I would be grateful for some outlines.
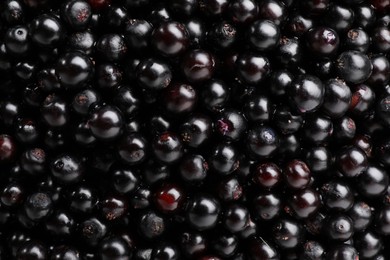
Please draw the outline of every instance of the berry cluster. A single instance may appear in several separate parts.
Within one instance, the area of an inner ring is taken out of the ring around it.
[[[275,260],[279,259],[326,260],[390,259],[390,84],[390,0],[18,0],[1,0],[0,5],[0,259],[39,260],[47,259],[158,260]]]

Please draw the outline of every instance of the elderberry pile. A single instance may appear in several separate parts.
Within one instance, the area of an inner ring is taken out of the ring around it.
[[[225,260],[390,260],[390,0],[0,0],[0,259],[35,260]]]

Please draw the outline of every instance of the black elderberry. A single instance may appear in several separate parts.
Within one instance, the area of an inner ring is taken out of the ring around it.
[[[96,50],[99,56],[103,59],[107,61],[113,62],[118,61],[123,58],[126,54],[128,49],[122,36],[117,34],[106,34],[99,38],[96,43]]]
[[[68,25],[76,30],[82,30],[86,29],[90,22],[92,17],[92,12],[91,7],[88,3],[88,2],[80,0],[70,0],[63,4],[61,11],[61,17]]]
[[[337,60],[337,70],[340,77],[346,81],[354,84],[358,84],[363,82],[369,78],[371,74],[372,70],[372,65],[368,57],[360,52],[356,51],[347,51],[340,54]]]
[[[292,102],[295,105],[299,112],[304,113],[310,112],[316,110],[323,102],[325,89],[320,79],[315,76],[309,75],[302,75],[293,81],[288,87],[287,91]]]
[[[90,59],[85,55],[81,53],[77,52],[69,52],[60,57],[57,64],[56,71],[60,81],[63,86],[68,87],[81,87],[91,78],[92,70],[92,63]]]
[[[189,223],[195,228],[201,231],[214,227],[217,223],[220,212],[221,211],[219,202],[213,197],[209,195],[203,194],[198,194],[193,197],[190,201],[187,210],[187,218]]]

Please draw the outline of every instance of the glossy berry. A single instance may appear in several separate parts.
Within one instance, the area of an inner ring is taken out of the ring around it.
[[[161,243],[152,251],[152,255],[153,259],[159,260],[168,259],[172,260],[176,260],[180,259],[180,254],[178,250],[175,246],[169,244],[163,243]]]
[[[304,250],[300,257],[303,259],[323,259],[326,253],[324,247],[319,243],[315,241],[307,241],[303,246]]]
[[[184,199],[184,195],[183,192],[180,188],[173,184],[166,184],[162,186],[155,192],[155,202],[157,206],[162,212],[169,213],[175,212],[181,208]]]
[[[123,125],[122,117],[119,111],[115,107],[109,106],[104,106],[99,108],[91,114],[89,121],[90,128],[92,133],[95,137],[103,140],[107,140],[112,139],[117,137],[121,134]]]
[[[181,113],[188,112],[194,109],[197,99],[197,93],[195,89],[191,85],[187,84],[178,83],[174,83],[164,89],[164,105],[167,111],[174,113]]]
[[[358,182],[358,189],[359,193],[366,197],[374,197],[383,195],[389,185],[389,176],[385,173],[384,169],[378,166],[373,165],[368,167],[360,174]]]
[[[73,155],[69,154],[64,154],[57,157],[52,161],[51,166],[51,170],[52,174],[58,181],[66,183],[72,183],[79,182],[83,176],[85,169],[84,163],[77,157]]]
[[[4,38],[4,43],[5,49],[9,54],[17,56],[23,56],[27,54],[27,53],[30,49],[31,41],[29,37],[29,29],[25,26],[20,25],[9,29],[8,30]]]
[[[276,47],[279,41],[280,35],[279,27],[276,24],[269,20],[260,20],[253,23],[250,27],[248,33],[248,38],[250,43],[258,50],[263,51],[269,50]]]
[[[324,83],[325,93],[323,107],[325,113],[332,117],[340,117],[344,115],[347,111],[350,105],[351,100],[352,96],[351,90],[348,85],[347,85],[342,81],[335,79],[331,79]]]
[[[315,76],[309,75],[303,75],[294,80],[287,90],[291,100],[294,105],[295,105],[299,112],[304,113],[310,112],[315,110],[323,103],[325,89],[320,79]]]
[[[25,195],[25,191],[23,187],[20,184],[16,183],[10,183],[1,191],[0,198],[1,203],[7,206],[15,206],[19,205],[23,202]]]
[[[383,247],[383,240],[374,233],[369,231],[367,231],[358,235],[357,235],[354,241],[355,244],[360,256],[366,258],[371,258],[375,256],[381,251]]]
[[[370,43],[370,38],[369,36],[364,30],[360,29],[350,29],[347,33],[347,40],[345,44],[349,48],[347,49],[359,51],[364,53],[368,50]]]
[[[239,56],[235,64],[236,66],[238,75],[247,83],[251,84],[255,84],[260,82],[268,76],[270,72],[270,63],[267,58],[260,55],[250,54],[244,54]]]
[[[81,87],[91,78],[92,72],[92,63],[90,59],[85,55],[81,53],[77,52],[68,52],[59,58],[57,64],[56,71],[60,81],[63,86],[73,88],[77,87]]]
[[[75,230],[75,222],[72,216],[68,212],[64,211],[57,211],[52,214],[49,218],[46,223],[46,229],[51,233],[55,235],[62,236],[68,236],[72,234]]]
[[[262,187],[268,188],[272,188],[279,184],[281,181],[282,176],[280,175],[282,174],[280,169],[276,164],[272,163],[263,163],[258,165],[253,173],[253,181],[257,184]]]
[[[141,84],[147,88],[152,89],[162,89],[167,87],[170,83],[172,79],[172,73],[170,69],[167,64],[151,58],[152,59],[148,59],[141,61],[137,68],[137,78],[140,84]]]
[[[211,150],[211,154],[208,161],[210,166],[216,171],[221,174],[225,174],[223,175],[229,174],[234,171],[239,167],[239,163],[237,155],[237,151],[235,147],[227,143],[221,143],[215,147]]]
[[[134,191],[136,188],[139,180],[135,174],[135,172],[129,169],[122,169],[118,170],[115,170],[112,174],[112,180],[114,188],[117,192],[122,193],[126,193]]]
[[[250,240],[248,245],[248,253],[251,258],[256,260],[265,259],[276,260],[280,258],[279,254],[276,248],[269,241],[265,240],[261,237],[255,237],[251,239]]]
[[[61,17],[67,24],[76,30],[84,30],[89,24],[91,20],[92,16],[92,12],[91,7],[86,1],[80,0],[70,0],[65,3],[62,8]]]
[[[254,215],[264,220],[269,220],[274,219],[281,213],[282,207],[282,203],[280,197],[274,194],[270,193],[266,194],[262,194],[255,197],[254,201],[254,205],[257,215]]]
[[[273,237],[276,243],[282,248],[287,249],[291,249],[296,247],[300,242],[302,234],[302,232],[301,228],[298,223],[292,220],[282,218],[275,223],[272,229],[273,231]]]
[[[121,35],[115,34],[106,34],[99,38],[96,43],[96,50],[99,56],[105,60],[111,62],[119,61],[121,59],[127,54],[127,50],[128,50],[124,39]]]
[[[319,194],[315,191],[311,189],[304,189],[304,190],[294,193],[290,201],[290,204],[294,212],[298,217],[302,218],[306,218],[312,215],[317,211],[320,206],[320,198]]]
[[[157,158],[159,160],[165,163],[172,163],[176,161],[180,158],[182,157],[182,144],[180,140],[176,134],[169,132],[165,132],[161,134],[154,140],[152,147],[153,145],[153,150],[154,154]]]
[[[279,145],[279,138],[275,130],[270,127],[261,126],[249,130],[247,138],[247,146],[250,152],[259,157],[270,157],[277,149]]]
[[[224,138],[235,141],[239,140],[243,133],[246,129],[246,120],[241,114],[236,111],[232,110],[226,110],[217,121],[215,125],[216,127],[216,131]]]
[[[213,75],[215,70],[216,64],[215,58],[213,57],[211,53],[205,51],[200,49],[196,49],[191,51],[184,56],[182,61],[181,68],[183,73],[188,81],[192,82],[197,83],[210,79]]]
[[[220,206],[218,201],[213,197],[209,195],[199,194],[193,197],[190,201],[187,210],[186,208],[188,222],[195,228],[200,231],[212,228],[217,224],[218,219],[220,212]]]
[[[75,188],[70,191],[68,197],[70,205],[69,205],[71,210],[76,212],[79,213],[89,213],[93,211],[97,205],[98,199],[94,190],[86,186],[82,185]]]
[[[251,0],[236,0],[229,3],[229,10],[231,14],[232,18],[233,21],[239,23],[247,23],[254,20],[257,17],[258,13],[258,7],[257,3]]]
[[[355,51],[347,51],[340,54],[337,60],[337,67],[338,75],[343,79],[348,82],[355,84],[361,83],[368,79],[371,74],[372,70],[372,65],[370,61],[367,56],[359,52]]]
[[[196,233],[184,232],[180,238],[181,244],[181,248],[184,253],[184,254],[189,256],[201,254],[207,247],[205,238],[201,235],[202,234]]]
[[[336,210],[340,211],[344,211],[348,210],[353,206],[354,202],[354,197],[351,188],[347,185],[339,181],[332,181],[327,183],[326,183],[321,187],[322,195],[322,200],[324,204],[327,208]]]
[[[351,27],[354,20],[354,13],[352,9],[336,3],[331,5],[330,6],[325,16],[326,21],[329,26],[337,31],[344,31],[350,28]]]
[[[158,238],[156,237],[161,236],[165,229],[166,224],[164,219],[155,213],[151,211],[149,211],[141,215],[139,224],[138,229],[139,227],[139,232],[145,237],[149,239]]]
[[[95,218],[89,218],[82,222],[79,227],[80,236],[82,240],[86,243],[90,245],[95,246],[103,239],[107,232],[107,228],[99,219]]]
[[[40,220],[46,217],[51,213],[52,209],[52,201],[48,194],[46,193],[39,192],[37,193],[32,194],[26,199],[25,206],[25,210],[28,217],[33,220]]]
[[[331,240],[344,241],[348,240],[353,234],[353,225],[352,221],[349,217],[342,215],[335,215],[326,220],[325,229],[326,234]]]
[[[331,248],[327,254],[327,260],[340,259],[346,259],[344,258],[353,259],[359,259],[359,254],[357,250],[353,246],[344,244],[343,245],[333,246],[335,247]]]
[[[189,44],[189,34],[184,25],[180,23],[174,22],[168,22],[161,25],[154,30],[152,34],[152,43],[155,48],[162,54],[168,56],[177,56],[185,51]]]
[[[146,141],[143,136],[137,133],[132,133],[122,138],[118,146],[118,153],[123,162],[132,165],[138,164],[145,160],[146,157],[148,153],[148,145]]]
[[[359,175],[364,171],[365,171],[368,165],[367,159],[366,155],[361,149],[353,147],[348,147],[340,153],[339,157],[336,159],[338,163],[338,167],[342,174],[347,177],[354,177]]]
[[[372,220],[373,216],[372,210],[368,204],[364,202],[355,202],[352,208],[348,211],[348,215],[352,220],[353,222],[353,226],[356,231],[362,231],[366,229],[368,227]]]
[[[143,49],[149,46],[149,40],[151,36],[153,28],[151,24],[148,21],[139,19],[130,19],[126,24],[124,37],[128,46],[135,49]]]
[[[188,155],[182,159],[179,168],[179,172],[182,178],[186,181],[190,182],[194,182],[200,181],[206,178],[209,167],[208,164],[204,158],[200,155]]]
[[[1,136],[0,134],[0,163],[4,163],[9,162],[13,160],[16,154],[16,144],[14,140],[11,136],[2,134]]]
[[[17,250],[16,257],[18,259],[31,259],[42,260],[47,259],[48,255],[47,249],[42,243],[34,241],[28,241]]]
[[[249,212],[247,208],[239,204],[232,204],[225,210],[224,219],[224,224],[227,230],[234,233],[236,232],[243,231],[249,221]]]
[[[298,189],[302,189],[308,186],[310,182],[311,174],[310,170],[307,165],[303,161],[297,160],[291,160],[287,165],[285,171],[285,177],[288,185],[293,188]]]
[[[58,43],[62,39],[63,35],[63,29],[61,24],[57,17],[45,14],[36,18],[30,25],[30,30],[31,38],[33,42],[39,45],[46,46],[52,46]]]
[[[127,212],[128,207],[127,202],[125,199],[118,197],[108,197],[105,199],[100,201],[100,210],[104,218],[109,221],[114,221],[124,217]]]
[[[67,259],[72,260],[76,260],[80,259],[80,252],[76,249],[72,247],[64,245],[60,246],[58,246],[54,247],[51,253],[51,258],[52,260]]]
[[[307,40],[306,42],[308,47],[313,54],[321,56],[325,56],[334,54],[337,50],[339,46],[340,40],[338,35],[335,31],[330,28],[324,27],[317,27],[310,30],[307,35]]]
[[[95,90],[91,89],[86,89],[79,92],[74,96],[72,104],[72,108],[78,113],[82,115],[87,115],[90,109],[91,108],[100,101],[100,96]]]
[[[46,153],[43,149],[39,148],[35,148],[24,151],[20,159],[20,161],[22,169],[32,175],[37,175],[41,174],[45,171],[46,167]]]

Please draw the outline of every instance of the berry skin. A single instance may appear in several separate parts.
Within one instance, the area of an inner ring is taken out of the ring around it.
[[[81,53],[77,52],[68,52],[59,58],[57,64],[56,71],[59,78],[61,84],[66,87],[73,88],[81,87],[91,78],[92,72],[92,63],[90,59],[85,55]]]
[[[164,105],[167,111],[174,113],[183,113],[191,111],[194,109],[197,99],[197,93],[195,89],[191,85],[178,83],[174,83],[164,89]]]
[[[140,63],[137,67],[137,78],[140,84],[148,88],[153,90],[157,90],[165,88],[169,85],[172,79],[172,73],[168,65],[164,63],[154,59],[150,58],[140,62]]]
[[[51,166],[51,170],[52,174],[58,181],[66,183],[72,183],[79,182],[83,176],[85,169],[84,163],[77,157],[69,154],[64,154],[59,156],[52,161]]]
[[[154,30],[152,34],[152,43],[154,47],[161,53],[166,56],[177,56],[185,51],[189,44],[189,34],[184,25],[180,23],[174,22],[169,22],[161,25]]]
[[[342,151],[337,160],[339,164],[338,167],[342,174],[347,177],[354,177],[359,175],[364,171],[366,170],[368,164],[366,155],[361,149],[353,147],[349,147]]]
[[[249,151],[260,158],[269,157],[276,151],[279,145],[279,138],[276,132],[270,127],[263,126],[261,127],[257,127],[249,130],[247,137],[247,144]]]
[[[326,183],[321,187],[323,204],[328,208],[340,211],[347,211],[353,206],[354,202],[354,197],[352,191],[350,187],[344,183],[337,181],[333,181]]]
[[[213,76],[215,70],[216,64],[215,58],[210,53],[200,49],[196,49],[191,51],[184,56],[182,61],[181,68],[184,74],[188,81],[196,83],[202,82],[209,79]]]
[[[46,46],[52,46],[60,42],[63,36],[63,30],[62,25],[58,18],[50,15],[45,14],[36,18],[30,25],[30,32],[31,38],[33,42],[39,45]]]
[[[239,166],[239,162],[237,156],[237,151],[235,147],[229,144],[225,143],[222,143],[218,145],[212,150],[211,155],[208,161],[211,167],[216,171],[221,174],[227,175],[236,170]]]
[[[89,24],[92,18],[92,12],[91,7],[87,2],[80,0],[71,0],[66,2],[63,6],[61,10],[61,18],[70,26],[76,30],[84,30]]]
[[[236,66],[238,75],[247,83],[251,84],[255,84],[260,82],[268,76],[270,72],[270,64],[269,60],[265,57],[258,55],[244,54],[239,56],[235,64]]]
[[[137,133],[131,133],[120,140],[118,147],[118,152],[121,159],[126,163],[132,165],[139,164],[144,161],[147,156],[148,152],[148,145],[144,137]]]
[[[368,57],[360,52],[354,51],[347,51],[340,54],[337,60],[337,68],[338,74],[341,78],[350,83],[357,84],[362,83],[370,77],[372,70],[372,65]]]
[[[281,181],[281,174],[282,174],[280,169],[276,164],[272,163],[262,163],[256,167],[256,169],[253,174],[253,181],[257,184],[262,187],[268,188],[272,188],[279,184]]]
[[[187,210],[187,219],[190,224],[195,228],[200,231],[212,228],[217,224],[218,219],[220,212],[220,205],[218,201],[213,197],[209,195],[198,194],[193,197],[190,201]]]
[[[28,217],[33,220],[40,220],[44,218],[50,214],[52,209],[52,201],[48,194],[40,192],[39,193],[35,193],[31,195],[26,199],[25,206],[25,210]]]
[[[311,189],[304,189],[304,190],[296,192],[292,197],[291,201],[290,199],[290,204],[294,212],[298,217],[302,218],[306,218],[314,214],[320,206],[320,198],[319,194],[315,191]]]
[[[0,163],[4,163],[12,161],[15,157],[16,153],[16,144],[12,137],[11,136],[2,134],[1,136],[0,134]]]
[[[181,176],[185,181],[190,182],[197,182],[202,180],[206,178],[209,167],[208,164],[204,158],[200,155],[187,155],[189,156],[184,157],[181,162],[179,168],[179,172]]]
[[[163,235],[161,234],[165,231],[166,225],[164,219],[155,213],[151,211],[149,211],[142,215],[140,219],[139,226],[139,232],[145,237],[149,239],[153,239],[157,237]]]
[[[295,189],[302,189],[308,186],[310,182],[311,173],[310,170],[306,164],[302,161],[296,160],[291,160],[287,165],[286,170],[285,168],[285,173],[287,184],[291,187]]]
[[[173,184],[166,184],[161,187],[155,192],[155,202],[158,208],[162,211],[166,213],[171,213],[176,211],[181,208],[182,202],[183,204],[184,195],[180,188]]]
[[[153,151],[158,160],[165,163],[173,163],[182,157],[182,144],[180,140],[176,134],[169,132],[165,132],[161,134],[155,139],[155,140],[152,146],[153,146]]]
[[[337,50],[340,42],[338,34],[333,30],[331,28],[321,27],[310,29],[307,36],[307,45],[311,52],[312,52],[317,55],[321,56],[325,56],[334,54]]]
[[[122,132],[123,122],[122,117],[119,111],[115,107],[109,106],[104,106],[99,108],[91,114],[89,121],[90,128],[92,133],[95,137],[100,139],[105,140],[113,139],[119,136]]]
[[[269,20],[260,20],[253,23],[250,27],[248,32],[249,42],[257,49],[261,51],[266,51],[276,47],[279,41],[280,35],[279,27],[276,24]]]
[[[105,60],[111,62],[119,61],[121,59],[127,54],[127,46],[126,46],[124,38],[120,35],[116,34],[106,34],[108,35],[104,35],[97,40],[96,46],[96,50],[99,56],[101,57]]]
[[[324,83],[325,93],[324,102],[322,107],[325,113],[332,117],[340,117],[344,115],[347,111],[350,105],[351,100],[352,96],[351,89],[343,82],[339,80],[335,79],[331,79]]]
[[[288,89],[288,92],[290,96],[291,102],[295,105],[299,112],[304,113],[315,111],[323,102],[325,91],[324,87],[320,79],[315,76],[309,75],[303,75],[294,80],[291,85]]]
[[[4,43],[5,49],[9,54],[17,56],[24,56],[28,53],[30,49],[31,41],[28,35],[29,33],[29,29],[25,26],[20,25],[9,29],[6,34],[4,38]]]
[[[301,228],[298,223],[292,220],[286,219],[280,219],[274,224],[273,229],[273,236],[275,241],[281,248],[286,249],[292,249],[296,247],[301,241],[302,232]]]

